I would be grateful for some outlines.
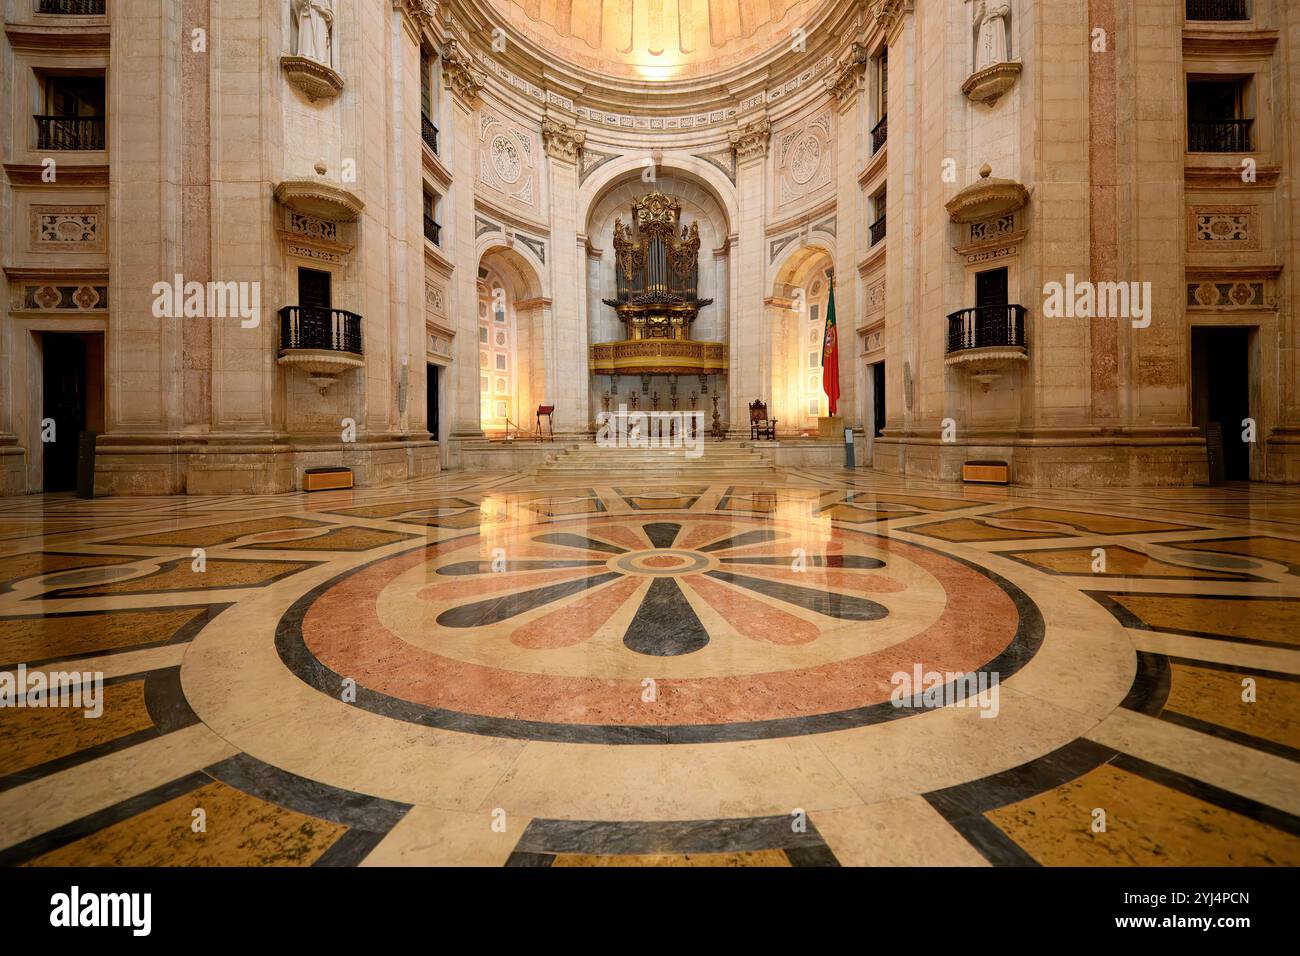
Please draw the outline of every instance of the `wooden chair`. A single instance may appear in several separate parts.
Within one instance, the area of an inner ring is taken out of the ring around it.
[[[766,404],[760,400],[755,400],[749,404],[751,427],[751,439],[756,440],[762,438],[772,440],[776,439],[775,429],[777,424],[777,420],[768,418],[768,412]]]

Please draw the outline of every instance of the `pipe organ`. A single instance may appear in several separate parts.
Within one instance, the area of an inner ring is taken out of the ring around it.
[[[700,236],[697,223],[681,226],[679,201],[654,191],[632,202],[632,222],[615,221],[612,240],[615,254],[616,298],[603,300],[626,326],[627,338],[622,342],[592,344],[588,367],[600,374],[710,374],[726,371],[724,344],[699,342],[690,339],[690,327],[701,309],[714,300],[698,298]]]

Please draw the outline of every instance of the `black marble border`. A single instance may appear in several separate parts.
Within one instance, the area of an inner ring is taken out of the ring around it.
[[[840,866],[838,861],[817,829],[810,815],[805,815],[803,832],[795,832],[792,814],[748,818],[730,818],[677,821],[599,821],[538,818],[530,821],[505,866],[549,866],[558,855],[626,856],[743,853],[772,850],[783,850],[793,866]]]
[[[923,798],[993,866],[1040,866],[1033,857],[984,815],[989,811],[1027,799],[1063,785],[1114,759],[1118,752],[1085,738],[1079,738],[1039,758],[980,779],[922,794]]]
[[[461,712],[416,703],[358,686],[354,706],[391,719],[458,732],[513,739],[574,743],[621,744],[678,744],[746,741],[826,733],[886,722],[933,709],[918,704],[896,706],[890,701],[832,713],[723,724],[625,725],[572,724],[509,719]],[[375,565],[411,553],[415,548],[359,565],[319,585],[300,597],[282,616],[276,628],[275,647],[287,669],[305,683],[336,701],[340,699],[343,677],[327,667],[308,650],[302,634],[302,621],[316,599],[348,578]],[[1020,616],[1016,632],[1008,646],[975,673],[997,673],[999,683],[1008,679],[1036,655],[1045,634],[1042,612],[1019,587],[1001,576],[966,559],[912,542],[900,542],[963,565],[989,579],[1012,599]],[[967,681],[960,679],[944,687],[944,700],[964,700]],[[887,537],[871,532],[845,528],[842,532],[877,538]],[[436,550],[439,542],[420,546]]]

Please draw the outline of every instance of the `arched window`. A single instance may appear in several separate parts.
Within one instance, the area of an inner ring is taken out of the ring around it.
[[[805,330],[806,358],[804,365],[804,376],[806,384],[802,413],[807,420],[814,420],[828,413],[828,400],[822,388],[822,361],[825,326],[825,313],[829,291],[827,283],[822,279],[815,279],[809,287],[806,302],[806,326]]]
[[[485,432],[504,432],[507,428],[507,419],[517,424],[519,420],[515,407],[515,336],[513,306],[502,283],[490,271],[485,280],[479,282],[480,408],[481,426]]]

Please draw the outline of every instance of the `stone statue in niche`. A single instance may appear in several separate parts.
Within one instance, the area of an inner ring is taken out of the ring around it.
[[[332,44],[332,26],[334,18],[333,0],[293,0],[295,13],[297,18],[298,38],[296,54],[327,66],[331,66]]]
[[[1009,60],[1009,55],[1007,39],[1011,12],[1010,3],[1005,0],[975,0],[973,23],[976,41],[974,62],[976,72]]]

